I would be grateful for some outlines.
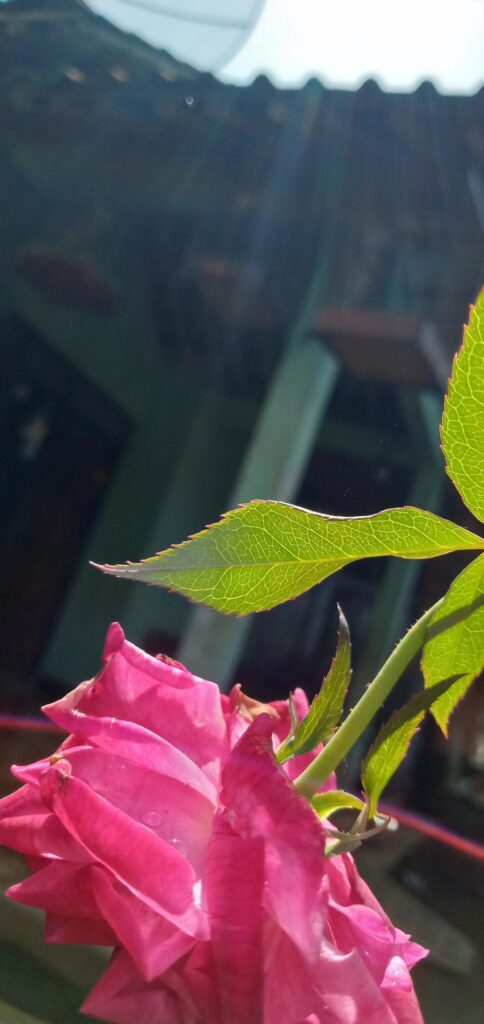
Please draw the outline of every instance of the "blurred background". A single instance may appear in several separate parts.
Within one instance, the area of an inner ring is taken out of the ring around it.
[[[235,680],[259,700],[285,696],[296,684],[315,694],[334,651],[338,600],[351,625],[355,671],[349,700],[352,705],[410,622],[440,596],[468,559],[463,554],[424,563],[386,560],[358,562],[303,597],[269,613],[237,622],[191,606],[176,595],[103,577],[87,563],[137,560],[184,538],[241,501],[269,496],[337,515],[361,515],[409,502],[478,529],[445,477],[438,430],[446,382],[469,306],[483,281],[484,255],[484,7],[482,0],[424,0],[390,4],[371,0],[91,0],[0,0],[0,417],[3,450],[0,465],[0,783],[3,793],[13,787],[7,766],[33,760],[59,742],[37,719],[39,706],[97,672],[106,626],[119,619],[130,639],[152,653],[163,651],[228,688]],[[375,842],[361,865],[393,916],[434,952],[417,977],[427,1024],[476,1024],[482,1018],[482,924],[484,813],[481,679],[455,714],[448,745],[426,724],[388,799],[408,813],[407,826]],[[70,1022],[99,965],[94,952],[46,950],[35,913],[4,904],[1,928],[0,1022]],[[394,693],[395,707],[420,684],[417,664]],[[361,749],[346,764],[346,785],[357,785]],[[5,882],[21,870],[15,858],[3,857]]]

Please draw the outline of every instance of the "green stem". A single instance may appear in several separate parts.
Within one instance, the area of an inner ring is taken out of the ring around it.
[[[309,799],[316,793],[344,758],[348,752],[365,730],[413,658],[423,645],[428,624],[443,601],[442,599],[423,614],[400,641],[356,705],[329,741],[323,751],[317,756],[309,767],[298,776],[294,783],[296,789]]]

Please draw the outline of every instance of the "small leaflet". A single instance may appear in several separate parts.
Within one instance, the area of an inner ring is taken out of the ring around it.
[[[365,805],[361,799],[354,795],[341,790],[331,790],[314,796],[311,801],[311,805],[321,819],[325,819],[329,817],[338,810],[343,809],[348,809],[362,811]]]
[[[324,679],[320,691],[314,699],[307,714],[297,725],[292,733],[276,752],[277,760],[282,763],[291,757],[311,751],[330,736],[338,726],[342,714],[344,702],[351,676],[351,645],[348,624],[340,607],[338,605],[339,623],[337,649],[328,673]]]
[[[438,725],[446,736],[450,715],[477,676],[484,671],[484,555],[481,555],[467,566],[452,583],[440,607],[435,613],[429,625],[423,651],[422,666],[426,687],[431,688],[442,677],[451,673],[461,676],[459,684],[448,691],[432,706],[432,713]]]
[[[426,712],[445,692],[458,685],[460,677],[455,675],[438,683],[430,689],[420,692],[398,711],[394,712],[382,727],[367,754],[362,767],[362,782],[369,806],[369,816],[374,817],[381,794],[405,757],[411,740],[415,734]]]

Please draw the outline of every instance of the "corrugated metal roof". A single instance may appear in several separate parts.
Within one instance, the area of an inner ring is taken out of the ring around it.
[[[235,87],[193,70],[114,27],[77,0],[17,0],[0,11],[0,132],[16,168],[44,191],[55,188],[68,213],[70,195],[107,204],[133,221],[133,232],[149,245],[154,303],[170,321],[170,340],[174,346],[219,351],[254,345],[260,357],[262,337],[269,363],[300,303],[315,256],[323,241],[327,254],[322,302],[356,308],[385,309],[433,318],[453,347],[466,306],[478,286],[482,268],[484,207],[484,89],[472,96],[443,96],[428,82],[410,94],[385,93],[371,80],[356,91],[330,90],[314,79],[299,90],[279,90],[262,75],[247,87]]]

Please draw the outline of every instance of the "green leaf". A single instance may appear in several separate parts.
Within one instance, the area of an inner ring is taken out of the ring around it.
[[[361,832],[357,824],[364,815],[360,815],[357,821],[350,832],[342,832],[337,830],[333,830],[326,836],[325,853],[326,858],[349,852],[353,852],[366,840],[382,832],[389,826],[391,819],[387,817],[383,819],[380,824],[369,830],[365,828],[365,824],[361,822],[362,827]],[[363,805],[366,816],[367,810],[366,805]]]
[[[405,558],[428,558],[459,550],[484,549],[484,540],[466,530],[431,513],[412,508],[387,510],[372,516],[350,519],[329,517],[275,501],[256,501],[229,512],[217,523],[183,543],[136,564],[97,566],[106,573],[175,590],[193,600],[225,613],[242,615],[271,608],[302,593],[353,561],[374,556],[399,556]]]
[[[468,508],[480,521],[484,521],[484,288],[478,297],[475,307],[471,307],[469,324],[464,330],[463,344],[455,359],[444,409],[441,431],[443,449],[446,461],[447,472]]]
[[[314,796],[311,801],[311,805],[321,819],[325,819],[329,817],[339,809],[352,809],[360,811],[364,809],[364,803],[360,798],[341,790],[332,790]]]
[[[328,673],[324,679],[320,691],[312,702],[307,714],[297,725],[293,733],[279,748],[276,755],[278,762],[282,763],[293,756],[309,752],[329,737],[339,723],[347,690],[351,676],[351,647],[348,623],[338,605],[339,621],[338,641],[336,652]]]
[[[426,687],[431,687],[449,673],[461,676],[459,683],[440,698],[432,708],[432,714],[442,730],[446,735],[449,717],[457,703],[462,698],[474,679],[484,670],[484,555],[481,555],[465,568],[453,582],[441,606],[431,619],[423,652],[422,667]]]
[[[333,834],[332,832],[331,838],[327,837],[325,845],[325,858],[327,859],[331,857],[347,853],[352,853],[361,846],[361,837],[348,833],[344,833],[337,831]]]
[[[369,802],[369,816],[373,817],[381,794],[406,755],[408,747],[426,712],[435,700],[453,687],[457,686],[459,677],[453,676],[435,685],[432,689],[422,691],[416,695],[401,709],[393,713],[387,722],[382,726],[363,763],[362,770],[362,783]]]

